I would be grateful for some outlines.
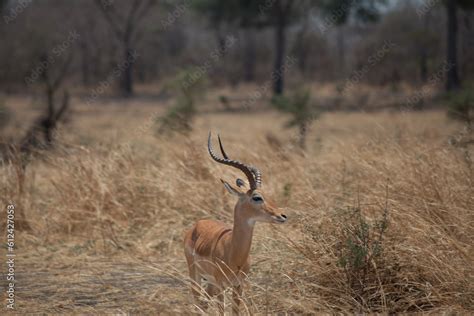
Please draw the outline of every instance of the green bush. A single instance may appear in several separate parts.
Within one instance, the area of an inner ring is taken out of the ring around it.
[[[466,89],[461,91],[448,94],[447,98],[448,106],[448,116],[454,119],[459,120],[466,123],[470,128],[473,120],[474,100],[474,92],[470,89]]]
[[[219,97],[219,101],[223,106],[226,111],[231,111],[232,109],[230,105],[230,101],[228,97],[224,95],[220,95]]]
[[[356,289],[368,283],[370,278],[375,274],[376,267],[381,265],[383,258],[383,238],[388,226],[388,208],[384,209],[382,216],[371,223],[363,215],[359,207],[339,210],[341,218],[342,227],[339,233],[337,248],[338,265],[343,268],[347,278],[348,283],[352,289]]]
[[[8,124],[11,118],[11,113],[9,109],[5,106],[3,99],[0,99],[0,130],[4,129]]]
[[[279,110],[291,114],[292,118],[287,122],[286,127],[298,127],[298,133],[299,141],[298,141],[300,148],[305,149],[307,132],[312,121],[316,120],[319,117],[320,113],[311,101],[311,95],[308,89],[301,88],[295,91],[289,96],[276,96],[272,98],[272,105]]]
[[[166,85],[165,90],[170,90],[176,97],[175,103],[169,110],[164,117],[158,119],[159,128],[158,133],[169,132],[175,132],[186,133],[192,130],[192,120],[196,112],[196,103],[204,96],[207,85],[207,76],[200,68],[191,68],[182,71],[171,81]]]

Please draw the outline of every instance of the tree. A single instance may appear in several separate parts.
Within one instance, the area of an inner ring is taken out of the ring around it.
[[[380,6],[384,4],[387,0],[320,0],[319,5],[321,11],[326,18],[324,21],[324,27],[323,31],[327,31],[327,29],[333,25],[337,28],[337,49],[339,74],[344,75],[345,69],[345,32],[343,27],[352,18],[357,21],[365,23],[376,22],[379,17]]]
[[[460,90],[461,86],[461,81],[459,77],[458,70],[458,8],[466,10],[471,10],[474,8],[474,4],[472,0],[446,0],[445,4],[447,19],[447,46],[446,61],[448,65],[448,68],[446,76],[446,91]]]
[[[447,24],[447,55],[446,59],[448,66],[446,77],[446,91],[457,90],[460,88],[460,82],[458,72],[458,61],[457,54],[458,50],[457,45],[458,28],[457,13],[457,0],[447,0],[446,4]]]
[[[0,14],[2,14],[3,15],[5,7],[6,7],[9,1],[10,0],[0,0]]]
[[[286,123],[286,127],[298,127],[298,145],[302,150],[306,149],[306,139],[308,130],[312,121],[317,119],[320,114],[311,100],[311,95],[309,90],[302,88],[293,92],[291,96],[287,96],[277,95],[272,98],[272,105],[279,110],[288,113],[292,115],[292,119]]]
[[[261,0],[254,1],[250,0],[232,0],[228,1],[214,0],[203,0],[195,2],[195,7],[198,11],[207,15],[211,23],[217,34],[218,44],[221,49],[225,42],[225,37],[222,31],[226,25],[234,25],[238,26],[243,30],[244,44],[244,50],[242,62],[243,66],[243,77],[245,81],[250,82],[255,80],[256,56],[256,31],[268,25],[268,21],[264,21],[262,12],[265,2]]]
[[[110,26],[114,34],[121,45],[124,70],[122,74],[121,87],[124,96],[129,96],[133,94],[133,68],[135,61],[134,49],[141,36],[139,28],[144,17],[150,13],[150,9],[156,4],[156,0],[133,0],[127,7],[119,9],[117,5],[111,1],[95,0],[96,4],[102,12],[104,17]]]
[[[36,120],[34,124],[30,128],[23,139],[20,143],[20,152],[28,155],[38,149],[47,149],[51,147],[55,139],[55,134],[59,122],[63,118],[69,107],[69,93],[65,89],[60,107],[57,103],[56,95],[68,73],[74,55],[71,52],[62,62],[57,69],[53,69],[48,65],[41,74],[41,78],[44,84],[46,99],[46,110],[44,114]],[[45,63],[47,59],[47,55],[41,57],[41,63]]]
[[[417,41],[418,45],[417,50],[419,57],[418,56],[419,64],[419,68],[420,78],[423,84],[426,83],[428,76],[428,51],[429,31],[429,20],[430,14],[425,14],[423,18],[423,28],[419,35],[419,41]]]
[[[244,73],[247,79],[253,79],[253,69],[255,66],[255,44],[251,34],[257,29],[270,26],[274,28],[274,54],[273,73],[277,75],[272,75],[273,85],[273,92],[278,95],[283,93],[284,87],[284,65],[286,50],[286,28],[293,22],[295,17],[305,13],[302,4],[311,3],[307,1],[296,2],[292,0],[241,0],[243,1],[235,0],[226,1],[214,0],[203,0],[199,2],[202,13],[208,11],[208,15],[213,18],[215,22],[227,21],[227,23],[236,23],[246,31],[246,51],[244,61],[245,69]]]
[[[284,86],[284,73],[282,70],[284,66],[284,62],[286,49],[286,29],[290,22],[290,19],[293,7],[293,0],[276,0],[274,6],[273,14],[274,16],[275,38],[275,58],[273,72],[279,75],[273,76],[273,91],[275,95],[279,95],[283,94]]]
[[[460,121],[465,123],[467,130],[470,132],[474,129],[472,128],[474,116],[474,93],[470,90],[466,89],[455,93],[457,94],[448,95],[448,106],[449,104],[448,112],[448,116],[452,118]]]
[[[244,72],[244,81],[251,82],[255,80],[256,56],[257,55],[256,48],[256,30],[263,26],[259,24],[257,13],[258,15],[258,7],[255,5],[259,4],[259,1],[254,1],[247,0],[243,1],[240,1],[240,13],[241,11],[240,26],[242,27],[244,34],[244,56],[243,60]]]
[[[207,0],[199,0],[193,2],[193,6],[195,10],[204,15],[209,19],[211,26],[215,31],[217,42],[220,48],[224,47],[225,43],[225,35],[223,31],[226,25],[235,21],[238,17],[237,13],[239,1],[231,1]]]
[[[198,68],[191,68],[180,71],[173,80],[168,83],[166,87],[167,89],[172,91],[176,96],[176,100],[174,104],[163,117],[158,118],[157,123],[159,124],[158,133],[189,133],[192,129],[192,121],[196,113],[196,103],[204,96],[207,85],[207,76],[201,72]]]
[[[293,49],[293,53],[297,56],[298,63],[298,67],[303,77],[306,73],[307,65],[307,61],[309,56],[310,50],[310,43],[308,43],[313,41],[307,41],[310,27],[309,22],[309,13],[303,17],[301,25],[296,35],[295,42]]]

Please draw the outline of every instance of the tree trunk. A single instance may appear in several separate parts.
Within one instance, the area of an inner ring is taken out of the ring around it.
[[[275,95],[282,95],[284,88],[284,71],[283,67],[285,51],[286,41],[285,33],[286,23],[286,18],[285,14],[281,0],[277,0],[275,5],[276,15],[275,37],[275,41],[276,57],[275,57],[273,80],[274,82],[273,91]]]
[[[6,6],[8,2],[7,0],[0,0],[0,14],[3,15],[4,7],[6,7]]]
[[[419,42],[419,65],[420,79],[423,85],[427,82],[428,78],[428,45],[426,40],[422,39]],[[428,12],[423,18],[423,34],[426,35],[429,33],[429,23],[430,15]]]
[[[244,70],[244,81],[249,82],[253,82],[255,79],[256,57],[256,38],[255,29],[249,27],[244,30],[245,43]]]
[[[306,143],[307,129],[308,127],[307,122],[301,122],[299,126],[299,145],[302,150],[305,150],[306,148]]]
[[[447,59],[448,69],[446,77],[446,90],[449,91],[456,90],[460,88],[460,82],[458,74],[457,46],[457,28],[457,5],[456,0],[448,0],[446,4],[447,20]]]
[[[344,78],[345,76],[345,68],[346,70],[345,61],[345,42],[343,25],[339,25],[337,28],[337,40],[338,60],[338,65],[337,70],[338,68],[339,73],[337,77],[340,78]]]
[[[460,32],[461,42],[461,48],[460,67],[461,71],[460,76],[463,77],[463,73],[466,74],[470,74],[474,73],[474,54],[472,53],[474,50],[474,39],[472,25],[472,18],[474,15],[471,10],[463,10],[463,15],[461,19],[463,23],[462,24],[462,28]]]
[[[45,142],[45,145],[48,146],[52,143],[53,136],[52,135],[52,128],[54,113],[54,98],[55,92],[52,87],[48,86],[46,92],[47,96],[48,108],[48,113],[41,122],[41,129],[42,129]]]
[[[80,45],[81,51],[81,65],[82,81],[84,86],[87,87],[90,85],[90,56],[89,50],[86,43],[81,41]]]
[[[304,79],[307,73],[307,61],[309,53],[308,46],[306,42],[307,38],[306,38],[308,27],[307,17],[304,21],[301,27],[296,36],[295,53],[297,57],[298,63],[298,68]]]
[[[420,78],[422,83],[424,84],[427,82],[428,74],[427,58],[427,54],[426,47],[422,47],[420,50],[419,64]]]
[[[125,45],[125,54],[123,74],[122,83],[122,90],[123,94],[127,97],[133,95],[133,67],[134,63],[133,56],[133,51],[127,43]]]
[[[215,28],[215,32],[216,40],[220,54],[224,57],[227,55],[226,42],[226,34],[228,34],[227,30],[226,29],[222,23],[219,23]]]
[[[215,70],[213,72],[217,77],[224,78],[228,79],[228,70],[227,63],[225,62],[227,54],[226,43],[225,30],[221,24],[222,23],[220,23],[215,26],[215,33],[214,33],[217,46],[222,62],[216,64]]]
[[[137,64],[134,68],[135,70],[135,74],[136,80],[134,81],[138,81],[140,83],[144,83],[146,82],[148,77],[147,68],[144,67],[144,65]]]

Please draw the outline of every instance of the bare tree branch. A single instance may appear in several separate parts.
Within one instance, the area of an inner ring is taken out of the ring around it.
[[[63,80],[67,74],[70,66],[72,62],[73,58],[73,52],[69,52],[66,60],[63,64],[57,76],[53,81],[51,84],[53,91],[56,91]]]
[[[116,36],[121,40],[124,32],[123,31],[120,27],[119,21],[115,21],[119,18],[119,16],[113,4],[110,4],[109,9],[105,8],[103,5],[101,0],[95,0],[96,5],[97,5],[105,18],[111,27]]]
[[[141,2],[140,0],[134,0],[130,9],[128,16],[126,20],[126,24],[123,36],[125,41],[129,41],[131,37],[133,31],[136,25],[135,14],[138,10],[140,6]]]
[[[56,113],[54,117],[54,121],[57,122],[61,119],[63,115],[67,110],[69,107],[69,102],[70,96],[68,90],[65,90],[64,93],[62,103],[60,108]]]
[[[142,8],[143,8],[140,13],[137,14],[137,18],[136,19],[137,21],[141,21],[150,11],[151,8],[157,4],[157,1],[155,0],[148,0]]]

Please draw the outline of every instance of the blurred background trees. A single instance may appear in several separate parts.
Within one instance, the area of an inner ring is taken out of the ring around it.
[[[137,42],[141,40],[144,30],[139,29],[141,23],[156,3],[156,0],[133,0],[128,3],[120,2],[121,6],[112,1],[96,0],[95,3],[102,13],[109,25],[118,42],[122,52],[122,62],[124,66],[123,72],[121,75],[121,89],[124,96],[130,96],[133,92],[133,66],[135,62],[134,52]]]
[[[445,82],[447,90],[460,88],[463,81],[469,85],[472,80],[474,48],[472,0],[448,0],[438,3],[418,0],[300,1],[289,0],[229,1],[207,0],[183,1],[135,0],[81,0],[68,3],[57,0],[28,1],[1,0],[3,22],[0,27],[2,42],[0,49],[0,83],[4,92],[36,92],[39,82],[25,81],[41,63],[40,56],[52,56],[56,58],[48,68],[60,67],[58,61],[70,54],[74,55],[66,82],[73,95],[86,95],[106,81],[106,88],[100,95],[132,95],[135,86],[142,87],[163,82],[183,69],[202,65],[216,49],[223,47],[226,36],[233,35],[238,39],[236,45],[226,51],[207,73],[213,85],[235,85],[247,82],[262,84],[271,80],[273,94],[283,94],[286,82],[290,85],[302,80],[322,83],[343,80],[366,63],[382,41],[389,40],[398,45],[380,61],[372,65],[370,70],[361,80],[369,84],[390,85],[401,83],[422,84],[445,62],[454,65],[446,71]],[[64,43],[72,30],[81,35],[57,55],[53,50]],[[295,57],[296,64],[285,68],[285,61],[288,56]]]
[[[379,19],[380,13],[380,9],[388,2],[385,0],[362,0],[358,1],[346,0],[320,0],[319,7],[326,23],[323,30],[326,31],[328,27],[336,27],[337,55],[337,69],[339,76],[344,77],[346,74],[346,56],[345,39],[347,31],[343,27],[351,21],[364,23],[375,22]]]

